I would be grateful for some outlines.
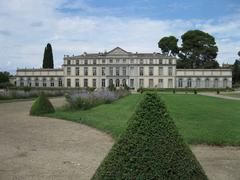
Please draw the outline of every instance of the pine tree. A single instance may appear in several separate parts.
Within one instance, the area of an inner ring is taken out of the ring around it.
[[[187,179],[206,180],[208,179],[199,163],[192,152],[179,133],[173,121],[168,113],[165,105],[157,94],[153,93],[154,94],[146,94],[145,98],[140,104],[132,118],[130,120],[127,128],[118,141],[114,145],[107,156],[101,164],[92,178],[92,180],[119,179],[140,179],[144,180],[151,179]]]
[[[48,43],[46,47],[45,46],[43,61],[43,68],[49,68],[53,69],[54,68],[53,57],[52,48],[50,43]]]

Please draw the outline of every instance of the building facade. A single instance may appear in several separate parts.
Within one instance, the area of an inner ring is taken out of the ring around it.
[[[78,56],[64,56],[64,61],[61,69],[18,69],[16,76],[16,85],[19,86],[46,87],[62,87],[73,88],[86,87],[105,88],[112,84],[118,88],[126,85],[135,90],[141,87],[146,88],[221,88],[232,87],[232,74],[231,69],[176,69],[176,63],[177,59],[174,57],[167,56],[157,53],[134,53],[128,52],[118,47],[108,52],[102,53],[84,53]]]

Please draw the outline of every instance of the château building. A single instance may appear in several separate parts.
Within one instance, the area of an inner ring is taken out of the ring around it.
[[[78,56],[71,56],[65,55],[63,64],[61,69],[17,69],[16,78],[16,85],[19,86],[44,87],[52,87],[59,88],[63,87],[70,88],[88,87],[103,88],[108,87],[111,83],[118,88],[126,85],[136,90],[141,87],[146,88],[221,88],[232,87],[232,73],[231,69],[224,68],[214,69],[177,69],[176,64],[177,58],[170,56],[166,56],[159,53],[137,53],[128,52],[118,47],[108,52],[100,53],[84,53]]]

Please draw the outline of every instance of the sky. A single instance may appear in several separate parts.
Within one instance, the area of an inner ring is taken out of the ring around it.
[[[157,43],[162,37],[172,35],[176,36],[179,40],[179,45],[181,45],[181,35],[189,30],[198,29],[202,30],[214,36],[219,50],[217,59],[220,64],[225,63],[233,63],[237,57],[237,53],[240,49],[240,0],[203,0],[199,1],[187,0],[85,0],[0,0],[0,71],[10,71],[13,75],[17,68],[41,68],[44,49],[47,43],[51,43],[53,50],[55,68],[60,68],[63,62],[63,55],[79,55],[86,51],[90,53],[108,51],[118,46],[130,52],[160,52]]]

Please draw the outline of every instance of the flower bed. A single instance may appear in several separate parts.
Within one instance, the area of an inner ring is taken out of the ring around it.
[[[84,110],[89,109],[96,106],[101,104],[110,103],[122,97],[129,95],[129,92],[125,90],[118,90],[114,91],[104,90],[100,90],[91,92],[84,90],[80,91],[79,92],[66,95],[66,99],[68,103],[68,104],[67,108],[74,109],[79,109]]]

